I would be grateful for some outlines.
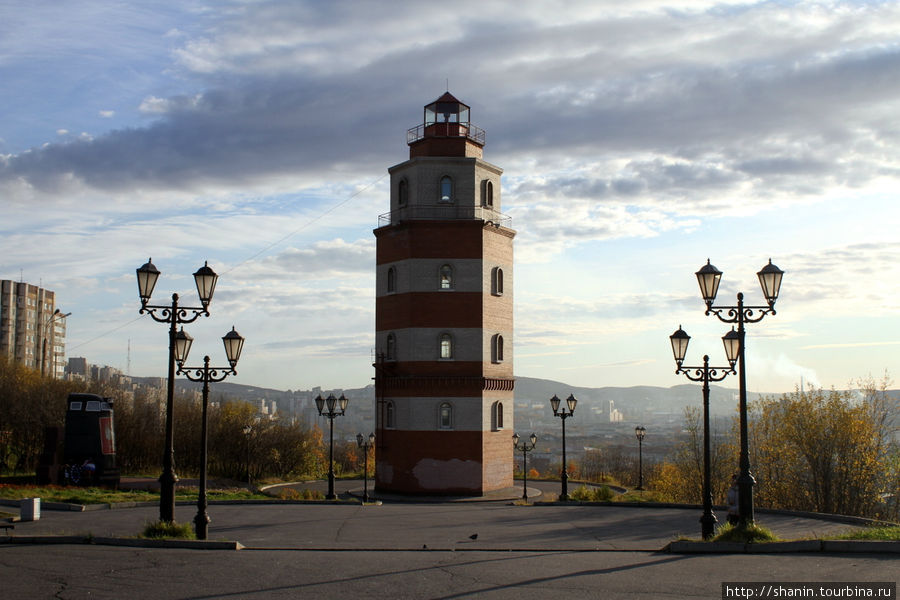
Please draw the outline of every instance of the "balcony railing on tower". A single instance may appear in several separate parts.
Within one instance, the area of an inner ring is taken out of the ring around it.
[[[507,215],[486,207],[467,205],[448,204],[422,205],[409,205],[378,216],[378,227],[393,225],[406,221],[423,220],[478,220],[500,227],[510,228],[512,219]]]
[[[476,143],[482,146],[485,144],[485,131],[479,127],[467,122],[433,122],[431,123],[424,123],[409,129],[407,133],[407,143],[411,144],[427,137],[440,137],[455,138],[460,137],[467,138]]]

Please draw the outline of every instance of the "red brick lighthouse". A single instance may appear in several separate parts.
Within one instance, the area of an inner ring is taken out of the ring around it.
[[[479,495],[513,485],[513,269],[513,231],[501,211],[501,169],[483,160],[484,131],[470,123],[470,108],[448,93],[424,107],[424,122],[408,131],[409,159],[390,168],[390,212],[381,216],[375,234],[377,243],[376,308],[376,490],[395,493]]]

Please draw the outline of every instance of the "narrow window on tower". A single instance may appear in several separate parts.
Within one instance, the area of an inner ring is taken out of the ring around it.
[[[408,202],[408,181],[404,178],[399,181],[398,186],[398,207],[404,207]]]
[[[449,333],[445,333],[440,336],[440,359],[453,359],[452,337]]]
[[[503,406],[502,402],[497,402],[495,405],[495,429],[503,429],[504,425],[504,421]]]
[[[492,295],[499,296],[503,295],[504,281],[504,277],[502,268],[496,266],[492,271]]]
[[[390,267],[387,272],[387,293],[394,293],[396,290],[396,270],[394,267]]]
[[[387,337],[386,344],[386,351],[385,360],[395,361],[397,359],[396,354],[396,339],[394,333],[389,333]]]
[[[448,203],[452,202],[453,194],[453,184],[452,179],[448,176],[443,176],[440,181],[440,202],[444,203]]]
[[[503,336],[499,334],[493,335],[491,347],[492,353],[492,362],[499,363],[503,362],[504,344]]]
[[[387,402],[385,409],[385,428],[391,429],[395,427],[395,417],[394,402]]]
[[[482,204],[484,207],[493,208],[493,183],[489,180],[484,180],[482,188]]]
[[[439,274],[439,287],[443,290],[448,290],[453,288],[453,270],[452,266],[448,264],[445,264],[440,267]]]
[[[452,404],[445,402],[439,406],[439,429],[452,429],[453,424],[452,419],[453,415]]]

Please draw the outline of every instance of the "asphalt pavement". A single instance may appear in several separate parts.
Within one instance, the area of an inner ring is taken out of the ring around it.
[[[261,549],[385,550],[508,550],[564,551],[605,550],[658,551],[679,537],[700,538],[700,510],[695,508],[663,508],[638,505],[540,504],[559,484],[541,482],[529,488],[529,497],[539,502],[522,506],[513,501],[521,497],[521,486],[487,498],[460,498],[452,499],[385,497],[381,503],[362,505],[356,497],[362,489],[359,481],[339,481],[335,490],[343,500],[338,502],[211,503],[207,510],[210,519],[209,540],[237,541],[245,547]],[[130,537],[138,535],[146,523],[158,520],[158,505],[79,511],[42,509],[40,520],[16,523],[15,536],[64,535],[103,537]],[[851,525],[824,519],[782,514],[757,514],[757,521],[784,539],[817,538],[851,529]],[[198,510],[194,504],[177,503],[175,515],[176,522],[191,523]],[[316,488],[325,482],[306,482],[295,486]],[[725,520],[724,512],[718,512],[718,519]]]
[[[895,582],[897,578],[897,554],[794,552],[790,554],[700,555],[672,554],[661,550],[677,536],[699,537],[700,509],[562,504],[517,505],[512,501],[521,497],[521,486],[491,498],[424,499],[384,498],[383,503],[363,505],[348,492],[358,493],[361,482],[338,482],[336,490],[344,501],[313,503],[213,503],[208,507],[210,540],[232,540],[245,546],[242,551],[98,545],[100,537],[132,538],[159,515],[158,505],[78,511],[42,509],[40,520],[15,523],[14,535],[22,540],[38,535],[33,543],[5,543],[0,533],[0,586],[3,598],[171,600],[318,598],[430,598],[547,599],[722,598],[724,582]],[[848,529],[852,526],[820,518],[757,513],[757,520],[784,538],[820,536]],[[529,483],[529,498],[550,498],[559,483]],[[190,523],[196,514],[196,505],[178,504],[175,520]],[[61,544],[47,544],[48,536],[77,536]],[[296,486],[319,489],[325,482],[306,482]]]

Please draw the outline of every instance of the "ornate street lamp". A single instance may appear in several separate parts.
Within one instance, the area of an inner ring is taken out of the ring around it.
[[[344,415],[349,401],[343,394],[338,399],[331,393],[326,400],[320,394],[316,397],[315,401],[319,415],[327,417],[330,423],[329,469],[328,478],[328,492],[325,499],[333,500],[337,498],[334,489],[334,481],[335,475],[334,471],[333,448],[333,426],[335,417]],[[339,412],[335,409],[339,405]],[[323,409],[327,406],[327,410]]]
[[[639,484],[636,489],[642,491],[643,489],[642,462],[642,443],[645,436],[646,428],[642,426],[637,426],[635,429],[636,440],[637,439],[639,443]]]
[[[375,433],[371,433],[366,439],[360,432],[357,436],[358,447],[364,450],[364,488],[363,503],[369,502],[367,481],[368,483],[368,457],[370,448],[374,447],[375,437]]]
[[[536,445],[537,435],[532,433],[529,439],[530,441],[530,446],[527,442],[523,442],[520,446],[520,437],[516,432],[512,437],[514,444],[514,450],[520,450],[523,454],[523,500],[527,501],[527,453],[533,451]]]
[[[753,488],[755,481],[751,472],[749,453],[745,353],[745,323],[755,323],[760,321],[768,314],[776,315],[774,306],[778,297],[784,272],[770,261],[757,274],[767,306],[744,306],[743,293],[737,293],[737,306],[713,306],[723,273],[708,262],[695,274],[706,306],[706,315],[714,314],[721,322],[737,324],[737,343],[739,347],[738,359],[740,434],[740,472],[738,480],[739,494],[738,510],[740,524],[744,526],[754,523]]]
[[[236,365],[240,357],[244,339],[234,328],[222,338],[230,367],[209,367],[210,359],[208,355],[204,357],[204,365],[200,367],[184,367],[193,339],[182,329],[176,337],[176,360],[178,364],[178,374],[184,375],[189,380],[203,383],[202,392],[201,441],[201,465],[198,501],[198,511],[194,520],[197,539],[207,540],[209,519],[207,512],[207,457],[208,435],[208,407],[209,383],[223,381],[228,375],[236,375]]]
[[[567,487],[568,477],[566,457],[566,447],[565,422],[567,418],[572,416],[578,400],[571,393],[566,401],[569,409],[567,413],[565,407],[560,411],[561,400],[555,395],[550,399],[551,406],[554,416],[559,417],[562,423],[562,461],[561,490],[560,501],[568,501]]]
[[[709,356],[704,354],[702,367],[683,366],[690,337],[680,326],[670,337],[674,357],[677,365],[676,374],[684,374],[689,380],[702,382],[704,441],[703,454],[703,514],[700,520],[702,537],[706,539],[712,537],[717,520],[712,510],[709,404],[710,400],[710,381],[723,381],[727,375],[736,373],[735,367],[740,351],[740,339],[734,328],[722,338],[730,367],[709,367]]]
[[[201,316],[209,316],[208,306],[211,302],[218,275],[206,264],[193,274],[202,308],[190,307],[179,307],[179,294],[172,294],[172,305],[150,305],[149,301],[161,272],[149,261],[136,270],[141,306],[139,314],[148,313],[155,321],[169,324],[169,345],[165,443],[163,458],[163,472],[160,477],[160,521],[174,522],[175,486],[178,478],[174,471],[174,384],[176,368],[175,347],[177,325],[191,323]]]

